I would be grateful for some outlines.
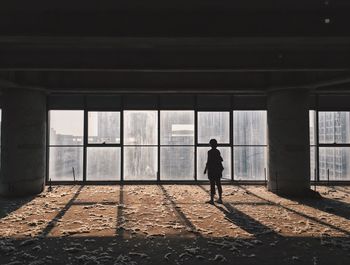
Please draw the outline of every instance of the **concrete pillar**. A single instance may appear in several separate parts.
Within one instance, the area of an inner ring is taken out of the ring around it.
[[[46,97],[44,93],[37,91],[33,91],[21,89],[8,89],[3,91],[2,122],[2,133],[1,140],[2,144],[1,161],[0,190],[0,194],[6,196],[19,196],[39,193],[43,190],[45,182],[46,162]]]
[[[268,124],[268,144],[269,148],[268,165],[269,174],[268,183],[268,190],[281,195],[306,195],[310,190],[310,157],[309,134],[309,94],[307,89],[290,89],[286,90],[277,90],[268,92],[267,106],[268,112],[267,116]]]

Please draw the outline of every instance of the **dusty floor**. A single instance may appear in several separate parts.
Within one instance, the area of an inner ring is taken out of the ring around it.
[[[298,200],[282,198],[270,193],[262,186],[224,186],[224,203],[212,205],[204,203],[209,198],[207,185],[116,185],[114,186],[54,186],[52,192],[46,191],[38,196],[13,200],[0,197],[0,264],[145,264],[312,264],[350,264],[350,187],[317,187],[323,199],[310,199]]]

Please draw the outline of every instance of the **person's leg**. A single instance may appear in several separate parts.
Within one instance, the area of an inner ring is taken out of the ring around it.
[[[211,178],[209,179],[210,181],[210,198],[211,196],[210,202],[212,203],[214,202],[215,188],[215,180]]]
[[[222,203],[222,191],[221,178],[217,178],[216,180],[216,184],[218,189],[218,193],[219,197],[218,202],[221,203]]]

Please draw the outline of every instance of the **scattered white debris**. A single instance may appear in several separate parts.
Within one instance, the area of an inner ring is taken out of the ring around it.
[[[172,253],[169,252],[164,255],[164,259],[169,260],[169,258]]]
[[[224,262],[228,260],[221,254],[216,254],[214,258],[210,260],[221,262]]]

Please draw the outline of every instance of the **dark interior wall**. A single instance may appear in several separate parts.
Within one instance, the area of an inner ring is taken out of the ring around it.
[[[103,95],[99,94],[53,94],[48,96],[48,109],[94,109],[98,110],[113,109],[187,109],[228,110],[232,109],[261,110],[266,109],[266,96],[261,94],[259,95],[251,95],[213,94],[181,94],[178,93],[174,94],[107,94]]]
[[[163,94],[75,94],[63,94],[61,93],[48,95],[48,109],[90,109],[94,110],[129,109],[201,109],[222,110],[227,109],[250,110],[262,110],[267,109],[267,97],[263,94],[214,94],[181,94],[177,93]],[[350,111],[350,94],[310,94],[309,99],[309,110],[332,111]],[[0,105],[2,100],[0,96]]]
[[[314,0],[287,0],[283,1],[269,0],[244,0],[234,1],[194,0],[188,1],[184,0],[172,1],[150,0],[146,1],[136,0],[117,1],[113,0],[97,1],[76,0],[72,1],[49,1],[41,0],[33,1],[7,0],[0,3],[0,32],[4,35],[18,35],[105,36],[241,36],[346,36],[350,34],[347,28],[349,21],[348,11],[350,7],[349,1],[341,0],[326,1]],[[330,23],[325,23],[326,18],[330,19]]]

